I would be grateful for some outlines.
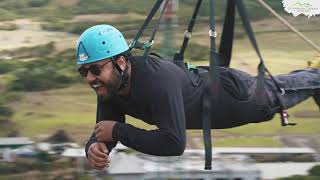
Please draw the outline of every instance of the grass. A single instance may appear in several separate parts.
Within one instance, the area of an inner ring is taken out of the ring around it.
[[[244,147],[242,146],[251,147],[280,147],[282,146],[277,137],[241,137],[239,138],[231,138],[213,139],[213,146],[216,147]]]

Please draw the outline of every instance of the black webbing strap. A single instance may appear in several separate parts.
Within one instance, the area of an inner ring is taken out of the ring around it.
[[[159,27],[160,22],[165,11],[169,1],[171,0],[165,0],[165,3],[162,10],[160,15],[157,21],[156,25],[155,25],[149,40],[149,44],[150,42],[151,44],[152,45],[157,31]],[[149,54],[151,47],[152,46],[150,46],[146,47],[143,57],[144,55],[144,57],[147,56]]]
[[[202,116],[203,124],[203,136],[205,152],[205,170],[211,170],[212,168],[212,149],[211,128],[211,120],[215,118],[213,116],[212,118],[213,112],[212,114],[210,110],[216,107],[216,99],[218,95],[219,75],[218,63],[217,62],[218,60],[216,52],[216,47],[215,42],[216,34],[214,16],[215,12],[214,5],[215,5],[214,0],[209,0],[210,16],[210,28],[209,32],[210,40],[210,71],[209,69],[210,74],[209,79],[210,77],[210,82],[204,94],[203,103],[203,112]]]
[[[214,14],[214,0],[210,0],[210,30],[209,32],[211,44],[210,53],[210,85],[207,90],[209,90],[204,94],[203,107],[203,134],[205,149],[205,169],[210,170],[212,163],[212,152],[211,129],[211,120],[216,121],[214,113],[210,113],[210,109],[217,109],[218,104],[217,103],[218,101],[220,81],[219,59],[219,54],[216,53],[216,49],[215,40],[216,36]],[[237,6],[238,10],[240,16],[245,30],[249,38],[251,43],[255,50],[260,60],[258,67],[258,77],[256,89],[256,95],[263,97],[265,90],[265,71],[266,71],[262,57],[260,52],[252,29],[247,16],[242,0],[228,0],[228,7],[230,15],[227,15],[227,17],[234,18],[234,6]],[[230,23],[226,22],[225,26],[230,27],[232,23],[232,19]],[[232,43],[232,39],[228,39],[229,43]],[[226,30],[225,33],[229,32],[229,33],[234,31],[230,31]],[[228,45],[228,41],[225,46],[226,48]],[[227,22],[230,19],[226,19]],[[229,34],[225,34],[226,37]],[[231,51],[229,56],[231,57]]]
[[[141,43],[138,41],[141,36],[148,25],[151,21],[154,16],[161,5],[163,1],[164,0],[157,0],[157,1],[149,13],[146,19],[141,27],[133,40],[130,45],[130,51],[132,48],[141,49],[145,47],[143,46],[147,46],[149,45],[145,43]]]
[[[179,53],[176,53],[174,56],[174,60],[177,61],[183,61],[184,59],[184,53],[187,47],[189,39],[190,39],[192,35],[192,31],[195,24],[198,13],[202,2],[202,0],[198,0],[195,8],[191,19],[189,23],[189,25],[187,29],[184,34],[184,39]]]
[[[257,95],[263,94],[265,85],[265,72],[267,72],[269,76],[277,88],[281,95],[280,95],[276,92],[274,93],[278,100],[281,120],[283,126],[290,125],[296,125],[293,123],[289,123],[287,118],[288,116],[286,112],[283,110],[285,109],[284,104],[281,97],[279,96],[283,95],[285,90],[286,89],[281,88],[279,84],[275,79],[270,72],[265,66],[257,44],[253,34],[252,29],[249,22],[243,6],[242,0],[238,0],[240,1],[236,1],[238,9],[240,16],[241,17],[245,28],[251,42],[259,57],[260,61],[260,63],[258,67],[258,76],[257,87],[256,92],[257,90]],[[262,101],[262,97],[260,100]]]
[[[220,59],[224,61],[222,62],[220,62],[220,66],[229,67],[231,59],[232,53],[233,44],[234,34],[235,14],[235,0],[228,0],[226,14],[225,16],[223,30],[221,38],[219,50],[219,54],[222,55],[223,59]]]
[[[246,13],[244,5],[242,0],[237,0],[235,1],[238,11],[238,12],[242,21],[243,26],[248,36],[251,43],[259,58],[260,62],[258,66],[258,76],[256,89],[256,93],[259,97],[259,95],[263,96],[263,95],[265,92],[265,88],[264,90],[265,84],[265,72],[266,70],[263,59],[262,57],[257,43],[251,26]],[[261,102],[263,99],[263,97],[262,98],[261,96]]]

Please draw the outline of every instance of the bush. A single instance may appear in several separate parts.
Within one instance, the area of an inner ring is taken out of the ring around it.
[[[9,62],[5,60],[0,60],[0,75],[3,74],[4,74],[11,71],[15,69],[15,65],[14,64]]]
[[[9,107],[5,106],[0,106],[0,120],[6,120],[10,118],[13,114],[13,112]]]
[[[317,176],[307,176],[299,175],[295,175],[293,176],[288,177],[284,178],[280,178],[276,180],[319,180],[319,177]]]
[[[0,30],[11,31],[19,29],[17,28],[19,27],[15,24],[11,23],[5,23],[1,25],[0,26]]]
[[[75,68],[74,49],[69,49],[65,51],[58,54],[54,57],[33,60],[33,61],[24,62],[24,64],[20,65],[24,68],[19,68],[18,70],[14,71],[13,75],[15,75],[15,79],[8,83],[8,89],[16,91],[38,91],[58,88],[65,87],[70,84],[80,80],[80,76],[76,73]]]
[[[315,176],[320,176],[320,165],[318,165],[313,167],[309,170],[309,174]]]
[[[28,3],[29,6],[34,7],[40,7],[48,5],[48,3],[51,1],[49,0],[29,0]]]
[[[17,79],[10,83],[9,86],[9,90],[20,91],[39,91],[51,89],[64,87],[68,84],[72,83],[73,79],[64,75],[57,73],[54,68],[50,67],[44,67],[36,68],[35,66],[34,70],[27,69],[23,69],[19,71],[16,75]]]
[[[1,16],[0,17],[0,21],[5,21],[12,20],[18,17],[19,16],[14,13],[8,10],[2,9],[0,7],[0,12]]]
[[[0,101],[0,105],[2,104],[6,104],[16,101],[20,100],[21,96],[21,94],[14,92],[1,92]]]

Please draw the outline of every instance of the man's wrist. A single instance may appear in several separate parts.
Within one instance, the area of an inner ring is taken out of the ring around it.
[[[119,141],[120,136],[119,132],[120,133],[119,129],[122,123],[117,122],[113,125],[112,136],[113,141]]]

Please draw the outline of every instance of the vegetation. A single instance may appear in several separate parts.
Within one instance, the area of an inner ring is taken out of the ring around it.
[[[19,29],[18,28],[18,26],[16,24],[12,23],[5,23],[1,25],[0,26],[0,30],[11,31]]]
[[[309,174],[307,175],[295,175],[290,177],[284,178],[279,178],[276,180],[319,180],[320,178],[320,166],[318,165],[316,166],[315,166],[309,170]]]
[[[55,3],[55,0],[27,0],[23,1],[15,0],[2,0],[0,3],[1,16],[0,20],[11,20],[18,17],[28,17],[42,20],[47,22],[49,21],[54,23],[60,20],[64,20],[71,19],[73,16],[83,14],[98,14],[103,13],[116,14],[120,14],[129,12],[146,15],[156,1],[135,1],[133,6],[130,0],[121,0],[117,1],[109,0],[91,0],[93,1],[80,0],[71,5],[65,5],[61,3]],[[191,0],[180,0],[179,5],[181,11],[178,12],[179,19],[183,22],[190,18],[196,1]],[[255,1],[245,1],[250,17],[256,19],[260,19],[270,15],[267,11],[261,11],[261,5]],[[218,19],[223,19],[225,6],[225,1],[217,1],[216,8]],[[200,16],[208,18],[209,13],[209,6],[208,1],[203,1],[203,3],[200,12]],[[281,12],[281,2],[276,0],[269,0],[268,4],[275,9]]]
[[[38,91],[58,88],[65,87],[70,84],[78,81],[79,79],[74,70],[73,61],[69,60],[74,58],[74,50],[67,50],[60,53],[52,57],[49,57],[54,50],[53,42],[46,45],[29,48],[21,48],[16,51],[10,53],[16,58],[38,57],[34,60],[25,62],[20,62],[19,68],[12,72],[15,78],[13,81],[9,82],[8,87],[8,91]],[[22,53],[14,54],[17,52],[21,52]]]
[[[34,58],[47,57],[55,52],[54,42],[50,42],[48,44],[30,47],[23,47],[13,50],[4,50],[0,52],[0,55],[4,57],[8,57],[11,59],[19,60],[21,59],[30,58]],[[9,69],[10,70],[14,68],[20,68],[16,65],[19,64],[11,61],[10,62],[6,61],[0,61],[1,64],[0,65],[3,65],[3,69]],[[1,66],[0,68],[0,75],[1,73]],[[16,66],[16,67],[14,66],[15,64]]]

